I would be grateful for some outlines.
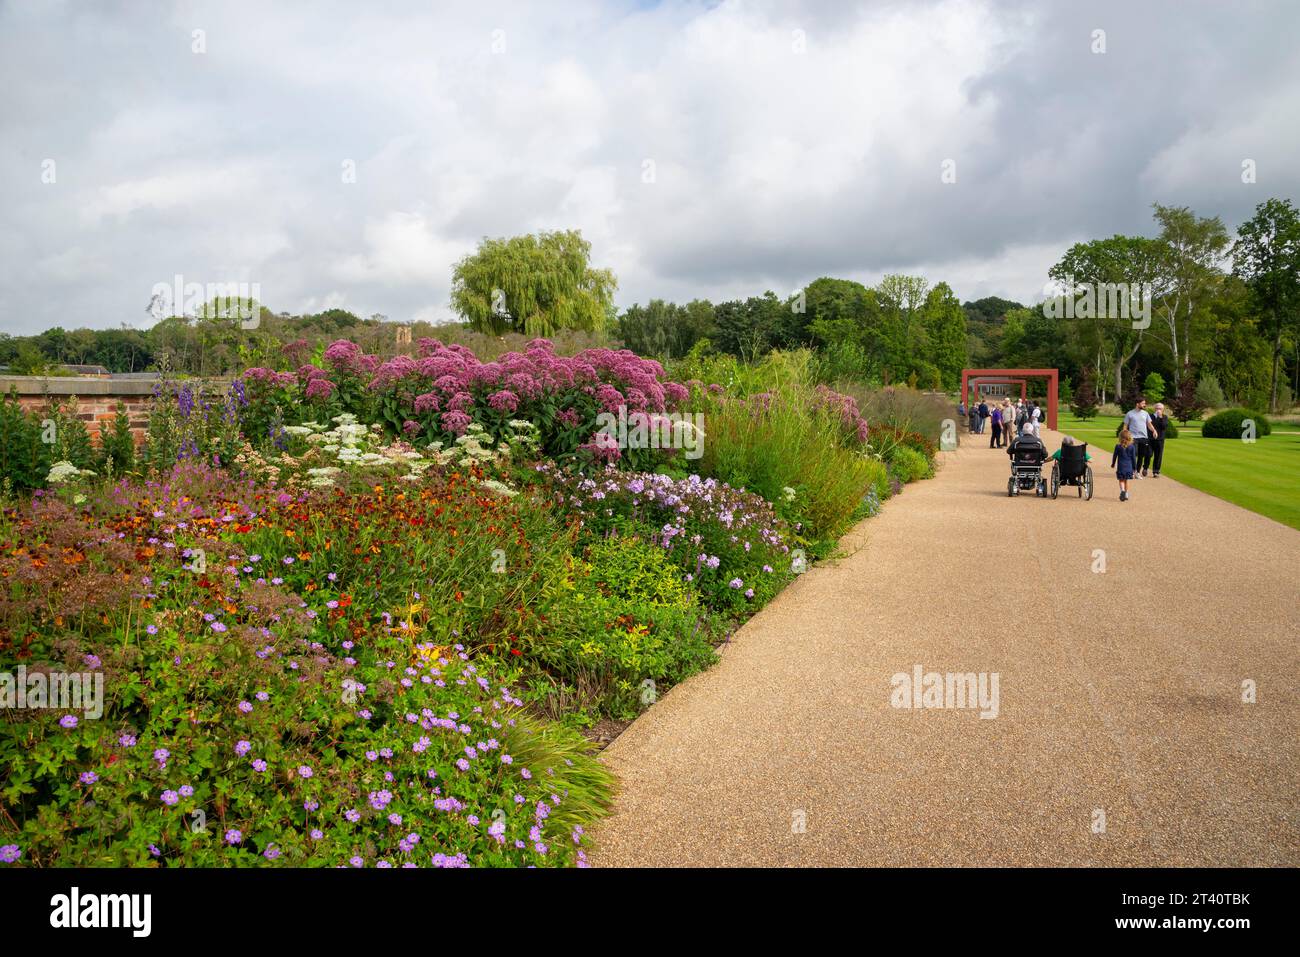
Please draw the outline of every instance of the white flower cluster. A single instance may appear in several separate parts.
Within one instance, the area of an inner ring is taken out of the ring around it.
[[[399,478],[409,481],[418,481],[432,462],[413,450],[396,446],[379,446],[383,428],[377,424],[368,427],[357,422],[356,417],[349,412],[333,417],[334,427],[327,430],[321,423],[307,422],[299,426],[285,426],[286,433],[301,438],[334,458],[338,465],[307,469],[308,483],[315,488],[335,485],[335,479],[345,468],[363,466],[399,466],[407,470]]]
[[[69,461],[64,460],[56,463],[52,466],[46,478],[47,483],[51,485],[59,485],[69,480],[84,476],[88,477],[96,475],[93,471],[80,469]]]

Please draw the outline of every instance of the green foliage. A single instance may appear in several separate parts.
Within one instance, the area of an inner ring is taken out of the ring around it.
[[[889,472],[903,484],[934,476],[933,463],[923,454],[908,446],[900,444],[893,447],[888,464]]]
[[[591,581],[606,595],[639,605],[664,606],[687,608],[693,604],[693,597],[677,568],[669,560],[664,549],[646,543],[635,537],[612,537],[595,542],[587,548],[586,561]]]
[[[1282,352],[1286,338],[1300,336],[1300,231],[1300,211],[1288,200],[1270,199],[1256,207],[1255,215],[1239,227],[1237,240],[1232,249],[1234,273],[1249,287],[1254,308],[1260,319],[1263,333],[1271,348],[1270,409],[1276,411]]]
[[[1206,438],[1219,438],[1242,439],[1245,429],[1244,423],[1248,420],[1253,420],[1256,437],[1268,436],[1271,432],[1271,424],[1265,416],[1257,412],[1241,408],[1225,409],[1207,419],[1202,426],[1202,436]]]
[[[633,718],[672,686],[716,662],[708,614],[689,605],[643,604],[605,594],[597,579],[607,575],[600,565],[592,565],[590,571],[578,573],[550,615],[553,630],[547,641],[535,649],[536,660],[545,667],[544,683],[552,685],[551,700],[567,690],[579,700],[569,703],[617,719]]]
[[[701,400],[705,416],[704,454],[697,464],[701,475],[712,476],[734,487],[750,489],[777,504],[780,515],[801,526],[810,539],[833,539],[844,530],[871,482],[874,470],[869,459],[839,436],[841,424],[833,411],[816,408],[807,394],[796,387],[784,385],[746,399],[735,395]]]
[[[716,334],[716,324],[713,305],[706,300],[695,300],[683,306],[654,299],[645,307],[635,304],[627,309],[617,322],[617,334],[626,348],[645,356],[658,356],[673,359],[685,357],[697,343]]]
[[[0,403],[0,479],[11,491],[26,491],[43,487],[51,464],[51,444],[42,441],[43,426],[40,418],[22,409],[15,390],[11,389]]]
[[[135,443],[125,403],[119,401],[116,406],[112,429],[101,434],[99,462],[98,467],[102,473],[120,476],[132,471],[135,465]]]
[[[1142,392],[1147,399],[1149,403],[1163,402],[1166,396],[1166,387],[1164,379],[1158,372],[1150,372],[1143,381]]]
[[[1195,389],[1195,401],[1202,408],[1222,408],[1226,403],[1226,399],[1217,379],[1213,374],[1207,374],[1201,378]]]
[[[52,462],[69,461],[80,469],[93,470],[96,457],[85,423],[79,418],[77,401],[74,396],[69,402],[55,400],[50,402],[45,413],[45,422],[52,423],[51,433],[53,441],[49,450]]]
[[[482,241],[476,253],[462,259],[454,268],[451,298],[452,307],[477,330],[499,334],[510,330],[543,337],[562,329],[600,330],[605,327],[617,283],[611,271],[590,266],[590,246],[577,231],[558,231]]]

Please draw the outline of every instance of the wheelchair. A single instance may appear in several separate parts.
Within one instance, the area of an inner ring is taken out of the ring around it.
[[[1078,497],[1088,500],[1092,499],[1094,488],[1093,470],[1086,460],[1087,448],[1086,444],[1062,445],[1059,460],[1054,462],[1050,480],[1050,494],[1053,499],[1057,498],[1062,486],[1075,486],[1078,491]]]
[[[1046,448],[1038,441],[1032,444],[1014,440],[1009,453],[1011,458],[1011,476],[1008,481],[1007,492],[1009,497],[1017,496],[1022,491],[1034,490],[1036,495],[1045,497],[1048,493],[1046,480],[1042,479],[1041,468],[1047,457]]]

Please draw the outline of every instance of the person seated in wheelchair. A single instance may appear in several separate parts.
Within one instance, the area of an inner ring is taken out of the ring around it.
[[[1039,495],[1046,495],[1046,484],[1041,475],[1042,464],[1048,459],[1046,448],[1039,437],[1034,432],[1032,423],[1026,422],[1021,432],[1012,442],[1008,449],[1008,454],[1011,459],[1011,477],[1008,482],[1008,495],[1016,495],[1019,491],[1032,489]]]
[[[1071,436],[1062,436],[1061,447],[1049,457],[1053,462],[1050,484],[1050,493],[1052,498],[1056,498],[1061,486],[1076,487],[1079,491],[1079,497],[1091,500],[1093,493],[1093,474],[1090,466],[1091,456],[1088,452],[1086,443],[1080,443]]]
[[[1037,455],[1039,465],[1048,458],[1046,448],[1041,440],[1034,432],[1032,423],[1026,421],[1020,434],[1016,436],[1009,446],[1007,452],[1014,462],[1023,462],[1028,465]]]
[[[1067,467],[1076,462],[1091,462],[1091,455],[1086,450],[1086,444],[1081,445],[1071,436],[1067,435],[1062,437],[1062,443],[1060,448],[1051,454],[1050,459],[1060,463],[1065,463]]]

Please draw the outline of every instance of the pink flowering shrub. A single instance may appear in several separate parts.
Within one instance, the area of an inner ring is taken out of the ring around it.
[[[572,455],[581,449],[591,457],[615,461],[625,458],[621,450],[599,446],[594,438],[599,413],[654,414],[676,410],[690,397],[686,386],[666,380],[663,366],[625,350],[589,349],[571,357],[556,355],[549,339],[533,339],[522,352],[510,352],[483,363],[467,346],[420,339],[417,357],[398,356],[385,360],[364,353],[356,343],[339,339],[324,350],[320,365],[306,364],[293,375],[253,367],[242,375],[251,406],[249,435],[264,435],[276,419],[289,424],[350,412],[364,422],[382,422],[392,433],[428,441],[453,441],[474,421],[499,439],[511,419],[526,419],[537,425],[542,451],[553,458]],[[630,464],[652,464],[638,453]],[[653,450],[658,458],[668,453]]]

